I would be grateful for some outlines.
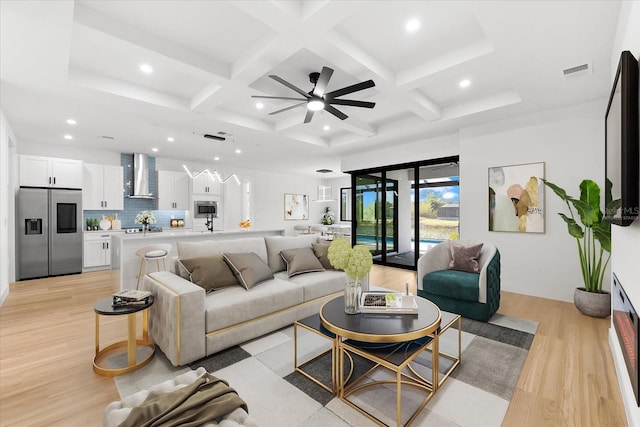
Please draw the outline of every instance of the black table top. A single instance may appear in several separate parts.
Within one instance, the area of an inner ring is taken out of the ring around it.
[[[136,305],[121,306],[113,307],[112,305],[113,299],[110,295],[110,297],[104,298],[95,303],[94,310],[95,312],[101,315],[120,315],[131,314],[148,308],[152,306],[154,302],[153,296],[149,296],[148,302],[146,304]]]
[[[441,325],[441,313],[438,307],[429,300],[418,297],[416,299],[419,309],[418,314],[385,314],[373,313],[345,314],[344,309],[344,297],[338,297],[322,305],[320,312],[320,319],[323,326],[328,330],[342,337],[367,342],[400,342],[414,340],[431,334]]]

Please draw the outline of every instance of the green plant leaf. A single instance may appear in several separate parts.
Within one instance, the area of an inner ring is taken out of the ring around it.
[[[581,192],[580,196],[580,200],[590,205],[594,212],[594,222],[599,223],[602,219],[603,215],[600,209],[600,188],[598,184],[593,180],[585,179],[580,184],[580,188]]]
[[[580,217],[581,221],[585,227],[592,227],[594,224],[599,222],[597,212],[587,203],[582,200],[572,199],[571,198],[571,202],[576,209]]]
[[[601,248],[607,252],[611,253],[611,235],[610,224],[606,222],[602,222],[593,227],[594,238],[600,243]]]
[[[558,213],[563,219],[567,223],[568,229],[569,234],[576,239],[580,239],[584,236],[584,232],[582,228],[574,219],[569,217],[562,213]]]
[[[568,196],[565,190],[558,186],[546,180],[541,178],[541,179],[545,185],[553,190],[556,195],[566,202],[570,196]]]

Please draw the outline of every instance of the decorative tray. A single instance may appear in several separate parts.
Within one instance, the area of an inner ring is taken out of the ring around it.
[[[360,313],[402,314],[418,314],[418,306],[414,296],[395,292],[363,292],[361,296],[360,305]]]

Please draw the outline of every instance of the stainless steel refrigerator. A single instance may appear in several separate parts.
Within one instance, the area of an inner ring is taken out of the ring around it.
[[[82,232],[82,195],[81,190],[48,189],[40,188],[20,188],[18,194],[16,220],[17,280],[77,273],[82,272],[83,239]]]

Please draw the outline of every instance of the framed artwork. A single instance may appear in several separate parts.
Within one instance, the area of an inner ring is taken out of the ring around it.
[[[351,188],[340,188],[340,221],[351,221]]]
[[[300,194],[296,194],[284,193],[284,220],[309,220],[309,200],[308,195]]]
[[[489,231],[499,231],[529,233],[544,233],[545,222],[544,217],[544,185],[540,178],[544,178],[544,162],[508,166],[492,167],[488,169],[489,199]]]

